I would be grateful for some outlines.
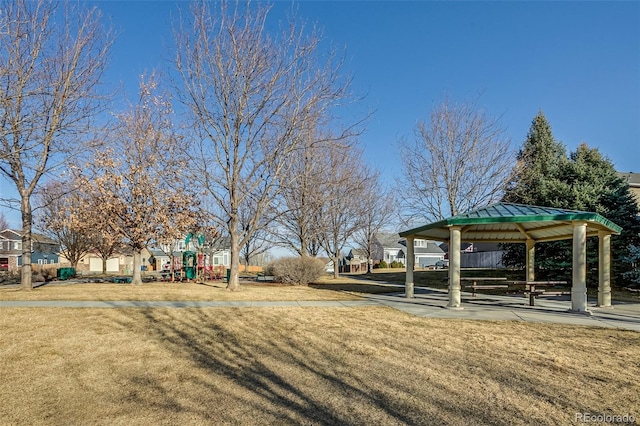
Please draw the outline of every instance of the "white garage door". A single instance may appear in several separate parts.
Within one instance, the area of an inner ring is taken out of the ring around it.
[[[98,272],[98,273],[102,272],[102,260],[98,258],[90,258],[90,271],[93,272]],[[117,258],[107,259],[107,272],[119,272],[119,259]]]

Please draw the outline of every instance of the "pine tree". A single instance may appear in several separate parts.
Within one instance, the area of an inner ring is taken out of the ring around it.
[[[564,207],[562,194],[567,191],[567,185],[560,179],[561,171],[566,167],[567,161],[565,146],[553,137],[550,125],[543,112],[539,111],[533,120],[525,141],[517,156],[517,163],[512,174],[512,180],[507,186],[503,198],[504,202],[553,207]],[[570,277],[571,246],[564,242],[556,242],[536,245],[536,275],[543,277],[547,272],[557,274],[556,279]],[[507,265],[518,267],[524,267],[525,260],[524,245],[520,244],[506,244],[502,247],[506,250],[503,261]]]
[[[625,255],[631,246],[640,246],[640,222],[638,218],[638,207],[626,182],[617,176],[614,165],[597,150],[583,143],[567,159],[565,147],[553,138],[550,126],[541,111],[534,119],[528,135],[518,156],[518,161],[512,182],[506,190],[503,201],[593,212],[600,214],[623,228],[621,235],[612,237],[612,279],[619,284],[629,280],[625,278],[633,266]],[[536,276],[571,280],[571,241],[536,244]],[[506,246],[505,263],[514,266],[524,266],[524,246],[510,244]],[[596,238],[589,238],[587,250],[588,270],[596,271],[598,266],[598,242]],[[590,273],[589,278],[592,285],[597,281],[597,273]]]
[[[612,259],[612,271],[614,282],[620,282],[625,281],[624,274],[632,269],[632,264],[625,258],[630,246],[640,246],[640,222],[638,218],[639,210],[631,192],[628,183],[617,175],[614,165],[610,160],[602,156],[598,149],[589,147],[583,142],[575,152],[571,153],[570,161],[564,171],[562,178],[570,189],[565,196],[567,208],[598,213],[624,228],[619,236],[613,236],[611,241]],[[587,257],[588,268],[596,269],[598,261],[597,255],[598,251],[597,239],[593,238],[588,240]]]
[[[517,163],[513,173],[513,179],[507,187],[502,201],[508,202],[535,205],[553,206],[548,203],[556,199],[558,191],[563,187],[562,182],[558,180],[558,173],[566,162],[566,151],[563,144],[556,141],[552,134],[551,127],[541,110],[533,120],[527,137],[517,157]]]

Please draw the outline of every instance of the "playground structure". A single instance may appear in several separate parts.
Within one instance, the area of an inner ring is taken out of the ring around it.
[[[197,253],[193,251],[184,251],[181,257],[174,258],[173,266],[162,270],[161,275],[162,281],[209,281],[220,280],[224,278],[226,273],[226,268],[222,265],[207,265],[206,256],[204,253]]]

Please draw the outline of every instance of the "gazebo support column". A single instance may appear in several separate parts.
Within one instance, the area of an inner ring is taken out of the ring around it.
[[[527,239],[526,242],[526,281],[535,281],[535,240],[531,239]]]
[[[575,222],[573,225],[573,249],[572,286],[571,297],[572,311],[577,312],[582,312],[587,313],[586,272],[586,232],[587,224],[584,222]]]
[[[405,297],[408,298],[414,298],[414,279],[413,275],[415,258],[414,253],[414,237],[406,237],[407,249],[406,264]]]
[[[462,309],[461,304],[460,266],[460,260],[461,254],[460,250],[461,242],[461,227],[454,226],[450,228],[449,253],[449,278],[448,299],[448,303],[447,307],[450,309]]]
[[[604,231],[598,231],[599,245],[599,276],[598,299],[598,307],[611,307],[611,302],[610,270],[611,267],[610,262],[611,262],[610,253],[610,242],[611,234]]]

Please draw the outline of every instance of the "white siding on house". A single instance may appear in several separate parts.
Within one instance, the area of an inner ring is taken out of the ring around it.
[[[399,249],[393,249],[385,248],[384,251],[384,261],[388,263],[398,260],[398,255]]]

